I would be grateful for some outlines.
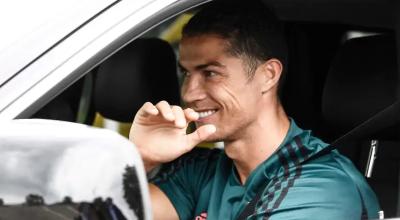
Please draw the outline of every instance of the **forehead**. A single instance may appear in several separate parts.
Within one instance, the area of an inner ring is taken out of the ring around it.
[[[184,67],[188,66],[195,65],[199,63],[218,61],[222,59],[227,57],[231,57],[229,54],[227,49],[229,45],[227,40],[217,35],[211,35],[205,35],[193,36],[188,37],[184,37],[181,42],[179,48],[179,55],[180,53],[179,61]]]

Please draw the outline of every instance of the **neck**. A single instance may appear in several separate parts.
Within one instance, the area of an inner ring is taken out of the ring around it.
[[[243,131],[242,129],[240,138],[230,141],[225,141],[225,151],[228,157],[232,158],[242,184],[244,184],[251,173],[260,164],[271,156],[283,141],[289,129],[290,122],[281,105],[278,102],[276,108],[273,108],[261,115],[257,122],[256,122]]]

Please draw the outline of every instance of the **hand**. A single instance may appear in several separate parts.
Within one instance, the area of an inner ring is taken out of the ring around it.
[[[189,122],[197,120],[199,116],[197,112],[189,108],[184,110],[178,106],[171,106],[165,101],[161,101],[154,106],[151,102],[146,102],[136,114],[130,131],[129,138],[137,147],[143,159],[146,170],[147,172],[159,164],[171,161],[194,148],[199,143],[203,141],[216,131],[216,127],[213,125],[204,125],[198,128],[192,133],[186,135],[186,132]]]

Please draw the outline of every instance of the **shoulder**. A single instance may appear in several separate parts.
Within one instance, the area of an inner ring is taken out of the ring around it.
[[[222,155],[222,150],[218,149],[211,149],[198,147],[185,154],[171,162],[162,165],[156,176],[149,181],[156,183],[162,182],[175,175],[195,175],[200,172],[213,172],[219,157]]]
[[[258,219],[259,216],[268,216],[269,219],[318,219],[322,218],[329,219],[360,219],[362,213],[366,208],[370,218],[376,217],[379,208],[376,197],[364,178],[349,160],[334,150],[318,155],[329,145],[318,138],[311,135],[311,131],[305,131],[298,128],[296,134],[274,154],[278,162],[272,170],[270,181],[264,190],[260,201],[257,206],[256,214]]]
[[[175,208],[181,219],[193,219],[193,212],[198,204],[198,199],[203,190],[209,186],[213,179],[218,158],[221,156],[222,151],[215,149],[197,148],[183,155],[170,163],[164,164],[156,175],[149,181],[157,186],[160,190],[164,192]]]
[[[222,151],[223,150],[217,149],[213,149],[198,147],[196,147],[191,151],[185,154],[173,161],[169,163],[164,165],[164,167],[168,169],[169,166],[169,168],[174,167],[175,169],[179,169],[183,167],[185,164],[185,166],[192,165],[199,165],[214,164],[221,155]]]
[[[258,208],[257,215],[270,216],[270,219],[293,219],[294,217],[308,219],[319,219],[323,217],[326,219],[359,219],[365,208],[370,217],[375,217],[379,208],[375,195],[366,183],[363,177],[352,164],[349,160],[335,151],[329,153],[312,160],[295,163],[295,165],[281,168],[288,170],[282,172],[274,179],[270,183],[263,193],[262,200]]]

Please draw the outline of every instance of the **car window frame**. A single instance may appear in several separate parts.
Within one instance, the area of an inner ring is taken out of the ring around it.
[[[52,54],[57,48],[67,45],[69,38],[55,47],[40,58],[14,78],[0,88],[0,121],[18,118],[27,118],[56,96],[99,64],[124,46],[159,24],[169,19],[186,11],[210,1],[211,0],[169,0],[168,2],[164,0],[154,0],[139,10],[127,16],[117,24],[111,27],[112,29],[103,33],[79,51],[54,68],[50,70],[35,82],[32,82],[24,88],[19,88],[18,92],[12,91],[19,86],[18,83],[23,82],[24,76],[29,75],[35,65],[43,64],[47,60],[51,60],[56,55]],[[109,9],[86,25],[97,25],[112,10],[116,7],[128,7],[131,1],[122,1],[121,3],[128,2],[125,4],[117,4]],[[79,34],[82,30],[78,30],[72,37]]]
[[[100,1],[86,0],[77,5],[74,1],[65,1],[52,5],[46,0],[40,0],[31,8],[22,8],[23,17],[15,13],[8,14],[8,11],[15,10],[19,7],[20,2],[11,2],[5,3],[1,9],[5,13],[0,15],[5,27],[3,31],[7,33],[1,42],[0,49],[0,87],[25,68],[53,47],[73,33],[86,23],[96,17],[108,8],[122,0],[102,0]],[[39,12],[40,16],[33,16]]]

